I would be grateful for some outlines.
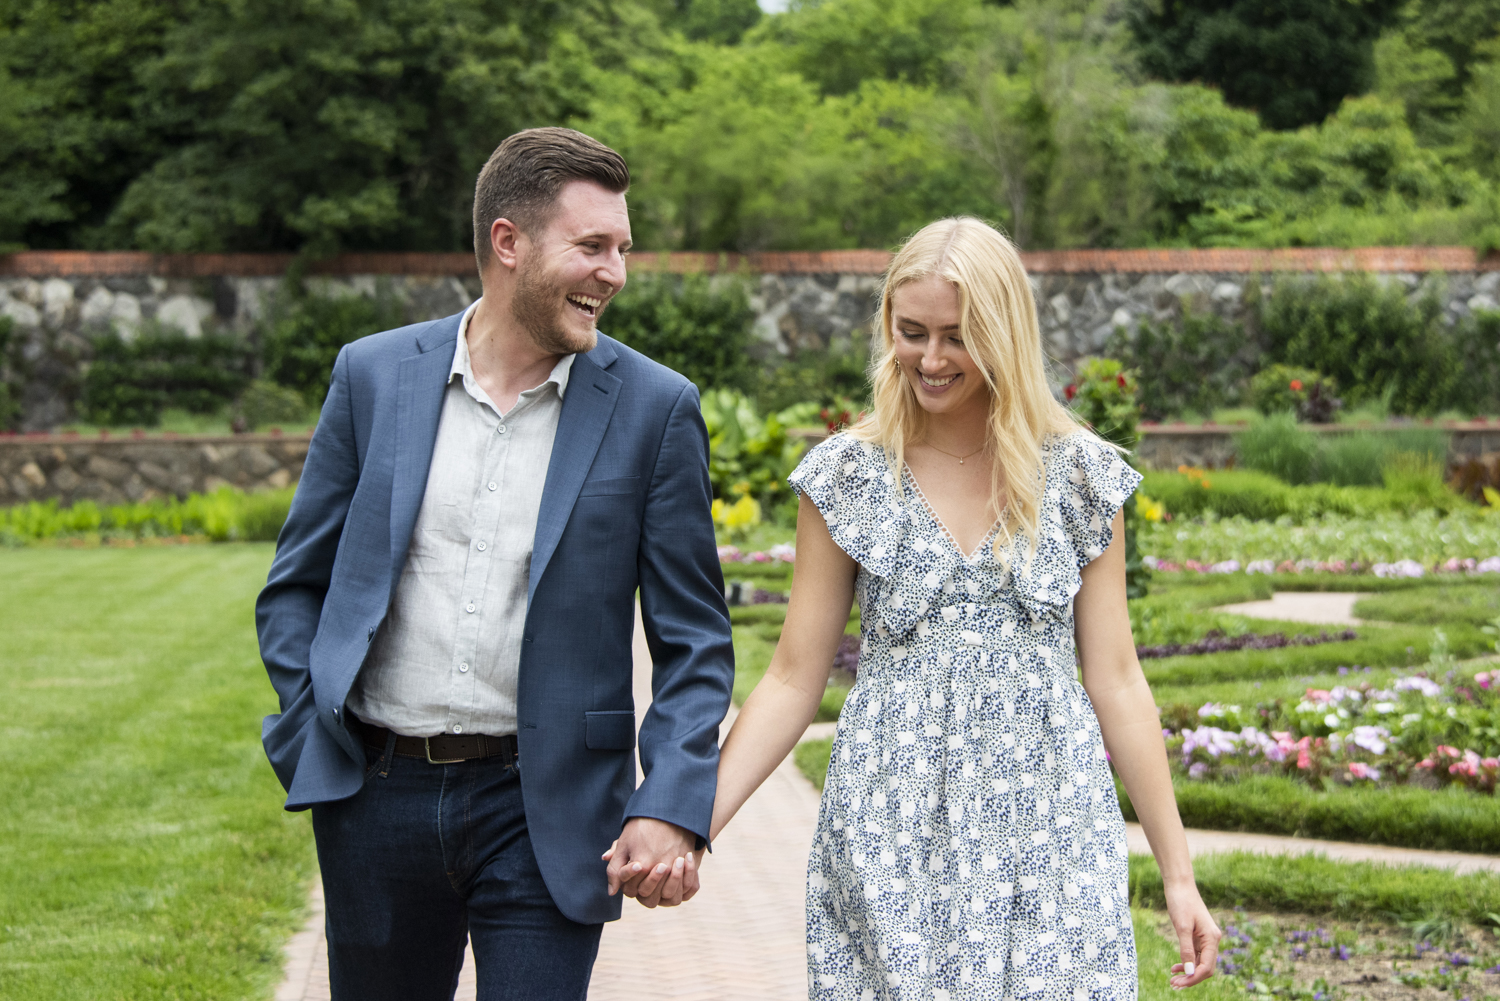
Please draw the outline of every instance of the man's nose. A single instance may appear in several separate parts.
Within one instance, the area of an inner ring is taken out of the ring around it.
[[[625,262],[623,254],[619,249],[614,249],[607,255],[607,259],[600,264],[595,273],[596,278],[601,282],[611,285],[616,292],[620,291],[626,283],[627,278]]]

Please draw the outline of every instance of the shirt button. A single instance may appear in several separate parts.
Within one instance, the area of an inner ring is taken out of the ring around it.
[[[472,613],[476,610],[476,605],[472,602],[471,602],[466,605],[466,610],[468,613]]]
[[[467,673],[469,669],[469,666],[466,662],[459,665],[459,669],[461,673]]]
[[[462,727],[458,724],[453,725],[453,733],[457,734],[462,732]]]
[[[493,482],[488,483],[488,489],[491,491],[496,491],[498,486],[497,483],[492,481]]]
[[[505,425],[503,423],[497,427],[497,433],[502,434],[506,433],[507,429]]]
[[[487,550],[487,544],[483,541],[479,541],[477,544],[478,551],[483,552]]]

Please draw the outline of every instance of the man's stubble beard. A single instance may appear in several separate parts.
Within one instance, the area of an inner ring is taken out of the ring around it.
[[[566,300],[566,287],[552,276],[535,257],[519,265],[511,310],[515,322],[529,333],[538,347],[550,354],[568,354],[589,352],[597,345],[597,335],[592,327],[585,337],[569,331],[560,311],[574,308]],[[594,327],[604,308],[600,307],[594,318]]]

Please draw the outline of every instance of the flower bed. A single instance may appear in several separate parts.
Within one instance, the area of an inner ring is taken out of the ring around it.
[[[1218,629],[1210,629],[1201,640],[1188,643],[1174,643],[1151,646],[1136,646],[1137,659],[1149,659],[1218,653],[1247,649],[1276,649],[1294,646],[1313,646],[1328,643],[1355,640],[1359,635],[1351,629],[1334,634],[1323,632],[1316,635],[1299,635],[1289,637],[1281,632],[1265,634],[1247,633],[1231,636]]]
[[[795,546],[788,544],[774,545],[763,551],[743,552],[734,545],[718,545],[718,556],[721,563],[742,564],[793,564],[795,560]]]
[[[1289,775],[1319,786],[1370,782],[1411,783],[1432,788],[1452,783],[1492,795],[1500,772],[1500,671],[1460,675],[1440,647],[1427,671],[1401,677],[1384,689],[1364,682],[1356,686],[1339,685],[1329,690],[1311,689],[1295,705],[1279,699],[1246,707],[1208,702],[1196,708],[1180,704],[1163,709],[1164,732],[1175,770],[1193,780],[1233,780],[1250,774]]]
[[[1358,519],[1328,517],[1301,526],[1236,518],[1144,525],[1137,542],[1147,565],[1159,570],[1186,570],[1202,573],[1312,573],[1363,574],[1402,575],[1421,573],[1483,574],[1500,573],[1500,515],[1471,514],[1441,518],[1428,511],[1412,515],[1390,514]]]

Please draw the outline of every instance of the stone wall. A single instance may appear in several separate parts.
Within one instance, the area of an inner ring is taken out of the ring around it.
[[[56,499],[65,506],[85,498],[105,505],[209,491],[227,485],[246,490],[281,488],[297,482],[308,450],[308,437],[248,434],[231,437],[112,437],[107,439],[46,435],[0,439],[0,507],[32,500]]]
[[[0,507],[32,500],[55,499],[65,505],[84,499],[111,504],[211,491],[226,485],[249,491],[288,486],[297,482],[308,450],[308,436],[253,434],[230,436],[111,436],[107,438],[38,434],[0,438]],[[1233,428],[1146,427],[1136,453],[1143,467],[1172,470],[1183,464],[1213,469],[1234,465]],[[1443,426],[1450,434],[1450,462],[1500,453],[1500,424],[1466,423]],[[813,443],[823,438],[822,433],[801,435]],[[1322,431],[1335,434],[1348,428],[1332,427]]]
[[[128,339],[148,323],[171,325],[197,337],[210,328],[252,338],[282,292],[282,276],[293,261],[288,255],[157,255],[128,253],[32,252],[0,256],[0,314],[13,320],[28,378],[23,392],[24,430],[52,429],[72,418],[72,398],[91,353],[91,338],[112,328]],[[1441,288],[1447,317],[1455,320],[1473,310],[1500,308],[1500,256],[1479,260],[1469,248],[1370,248],[1361,250],[1282,250],[1061,251],[1024,253],[1046,346],[1064,380],[1081,357],[1099,353],[1116,327],[1177,317],[1185,306],[1239,320],[1251,281],[1267,286],[1275,274],[1368,271],[1405,286],[1416,296],[1433,283]],[[809,349],[841,351],[866,344],[888,253],[879,250],[735,255],[637,254],[631,259],[631,272],[744,274],[750,279],[757,352],[769,360]],[[411,322],[457,313],[481,293],[471,257],[465,254],[348,254],[312,267],[312,289],[324,295],[373,295],[382,285],[401,299]]]

